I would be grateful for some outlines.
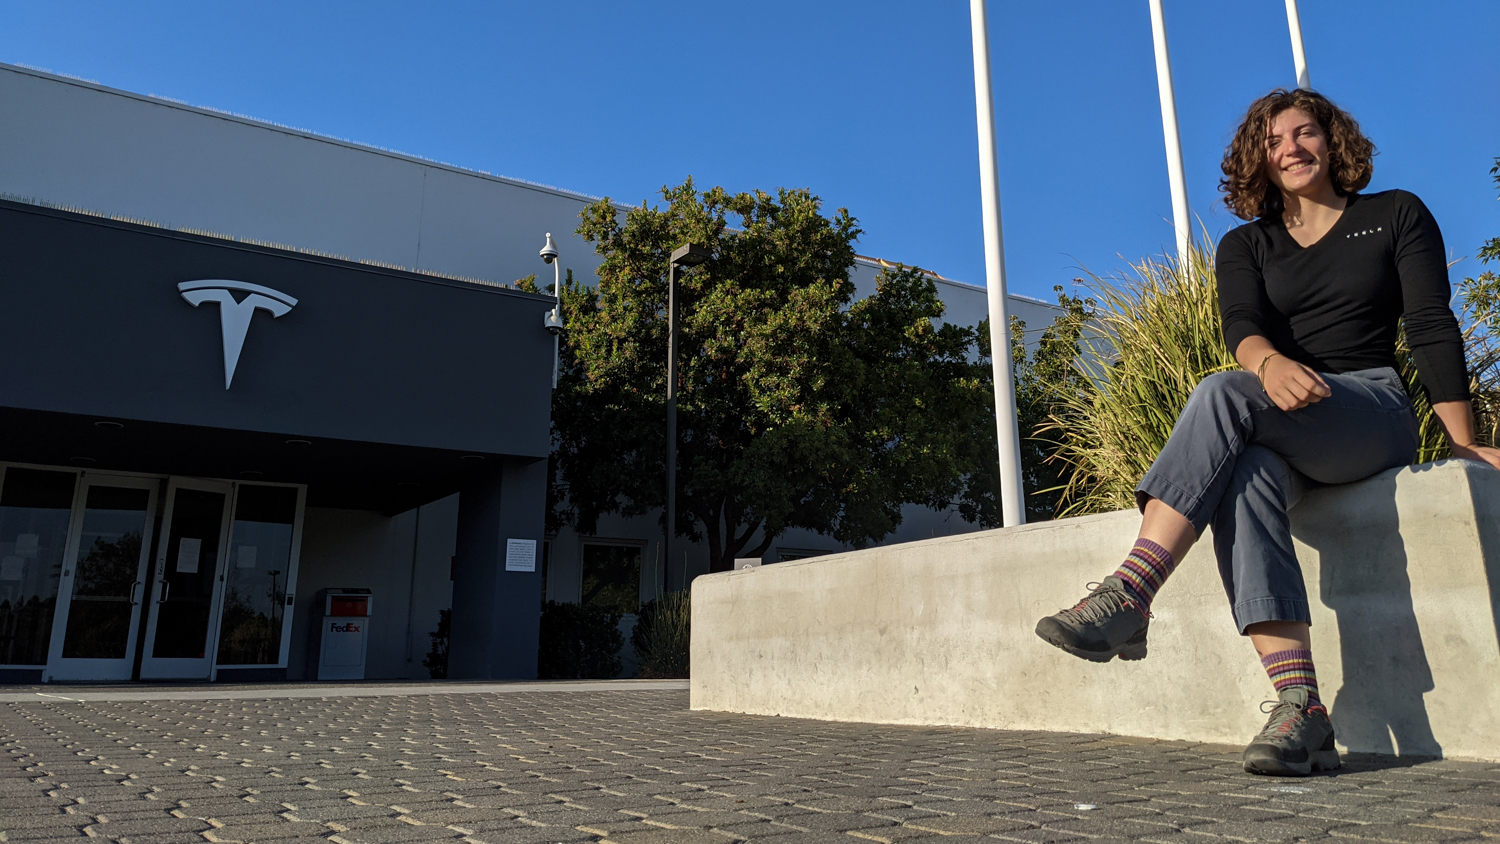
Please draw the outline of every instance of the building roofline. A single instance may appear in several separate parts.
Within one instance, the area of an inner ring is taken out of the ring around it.
[[[0,209],[67,219],[82,223],[239,250],[269,254],[301,261],[335,266],[412,281],[515,295],[547,303],[554,301],[551,295],[527,292],[506,284],[483,279],[407,267],[389,263],[356,258],[273,242],[184,227],[167,226],[152,221],[93,211],[0,192]]]
[[[423,166],[431,167],[578,201],[587,204],[599,201],[602,197],[567,190],[544,184],[463,167],[420,156],[362,143],[206,106],[197,106],[163,95],[137,93],[104,85],[95,81],[22,64],[0,62],[0,69],[155,105],[166,107],[310,140],[378,155]]]
[[[540,183],[463,167],[425,157],[349,140],[206,106],[197,106],[163,95],[137,93],[104,85],[96,81],[23,64],[0,62],[0,69],[129,99],[341,147],[495,182],[590,204],[605,198]],[[923,269],[935,282],[964,290],[984,292],[984,287],[946,278],[933,271]],[[896,266],[895,262],[878,257],[855,255],[856,262],[879,268]],[[1033,297],[1010,293],[1010,297],[1053,308],[1058,306]],[[64,208],[73,212],[107,217],[112,216],[82,209]],[[4,198],[34,204],[43,204],[27,198],[8,196]],[[634,207],[611,200],[618,210],[627,211]],[[211,237],[234,240],[239,238],[217,233],[208,233]],[[340,256],[326,256],[363,263],[379,264]],[[465,278],[461,280],[484,284],[495,283]],[[263,244],[276,248],[290,248],[277,244]]]
[[[982,293],[988,291],[985,287],[944,277],[934,271],[913,267],[928,275],[937,283],[964,290]],[[896,267],[898,263],[877,257],[861,255],[855,255],[855,263],[880,268]],[[1034,297],[1008,292],[1006,296],[1041,306],[1061,310],[1057,305]]]

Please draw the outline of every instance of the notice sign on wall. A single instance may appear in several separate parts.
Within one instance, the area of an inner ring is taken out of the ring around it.
[[[536,571],[536,540],[508,539],[506,551],[505,570],[510,571],[532,572]]]

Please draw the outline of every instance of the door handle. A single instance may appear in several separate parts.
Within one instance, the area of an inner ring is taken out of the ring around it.
[[[164,581],[162,585],[162,590],[160,598],[158,600],[159,604],[164,603],[167,601],[170,590],[171,581]]]
[[[140,580],[133,582],[129,594],[129,602],[131,605],[135,605],[139,603],[137,596],[138,589],[143,585]]]

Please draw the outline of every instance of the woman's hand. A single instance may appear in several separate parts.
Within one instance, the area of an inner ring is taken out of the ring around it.
[[[1436,416],[1448,439],[1454,457],[1483,463],[1500,470],[1500,451],[1495,448],[1476,444],[1471,402],[1465,401],[1433,402],[1432,407]]]
[[[1262,386],[1266,393],[1281,410],[1290,412],[1305,407],[1331,395],[1331,390],[1319,374],[1307,367],[1278,353],[1273,353],[1262,365],[1260,372]]]
[[[1479,445],[1471,445],[1463,446],[1453,445],[1452,450],[1454,457],[1483,463],[1500,470],[1500,449]]]

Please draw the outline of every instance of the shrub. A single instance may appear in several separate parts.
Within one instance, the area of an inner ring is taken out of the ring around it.
[[[639,676],[653,678],[688,678],[690,663],[690,593],[685,590],[665,595],[661,599],[648,602],[642,606],[631,642],[639,655]]]
[[[621,671],[620,653],[625,639],[618,629],[621,613],[570,603],[550,601],[544,602],[541,614],[538,659],[538,677],[546,679],[607,679],[616,677]]]
[[[451,609],[441,610],[437,629],[429,634],[431,641],[431,648],[423,661],[423,666],[427,668],[432,679],[446,679],[448,674],[449,648],[451,625]]]

